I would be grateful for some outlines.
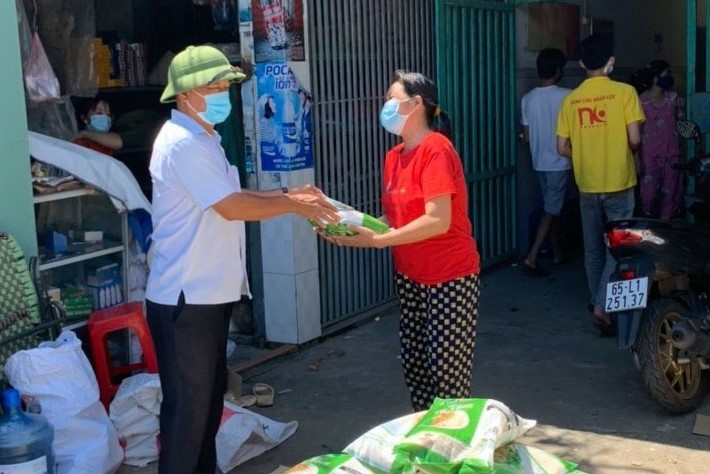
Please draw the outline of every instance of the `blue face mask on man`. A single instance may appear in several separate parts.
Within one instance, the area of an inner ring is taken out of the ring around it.
[[[390,99],[382,107],[380,115],[380,121],[382,126],[388,131],[396,135],[400,135],[409,116],[410,115],[404,115],[399,113],[399,108],[401,103],[408,101],[413,99],[406,99],[402,101],[395,99]]]
[[[97,114],[91,116],[87,125],[87,129],[94,132],[103,133],[107,133],[111,129],[112,121],[111,117],[105,115],[101,115]]]
[[[231,111],[231,103],[228,91],[223,91],[205,95],[195,92],[205,100],[206,107],[204,111],[200,112],[195,111],[200,118],[205,122],[211,125],[215,125],[224,122],[228,117]],[[190,106],[194,111],[194,107],[188,102]]]

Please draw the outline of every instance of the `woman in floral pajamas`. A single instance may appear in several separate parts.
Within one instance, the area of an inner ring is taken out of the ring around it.
[[[640,183],[641,206],[644,214],[650,217],[665,219],[672,218],[678,214],[683,193],[683,185],[682,174],[671,167],[682,160],[676,129],[676,121],[683,118],[683,99],[675,92],[671,90],[673,86],[673,78],[670,74],[668,62],[661,60],[650,62],[645,71],[647,89],[639,96],[646,118],[642,136],[642,145],[640,151],[641,176]]]

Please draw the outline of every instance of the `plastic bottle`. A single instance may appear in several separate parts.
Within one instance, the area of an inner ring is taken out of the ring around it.
[[[284,102],[282,121],[282,142],[281,149],[282,155],[289,158],[293,158],[299,153],[300,147],[300,143],[295,118],[295,111],[292,102],[288,99]]]
[[[2,405],[4,413],[0,418],[0,472],[7,474],[54,474],[54,462],[52,452],[52,444],[54,436],[54,429],[43,416],[23,413],[20,408],[20,393],[14,389],[9,389],[2,392]]]
[[[267,30],[268,41],[272,49],[277,50],[281,50],[288,47],[288,43],[282,8],[280,0],[260,0],[263,11],[264,22]]]

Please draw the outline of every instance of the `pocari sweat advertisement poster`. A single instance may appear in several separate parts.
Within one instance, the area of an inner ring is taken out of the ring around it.
[[[296,77],[286,63],[278,62],[256,64],[258,102],[257,107],[258,139],[262,171],[289,171],[313,168],[311,104],[311,97],[307,91],[300,86]]]

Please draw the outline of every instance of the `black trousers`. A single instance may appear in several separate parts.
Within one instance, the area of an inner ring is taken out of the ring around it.
[[[478,275],[472,275],[436,285],[426,285],[418,283],[398,273],[395,278],[401,305],[400,332],[401,353],[406,384],[410,391],[412,406],[416,412],[428,409],[436,397],[445,398],[467,398],[471,396],[471,380],[480,288]]]
[[[214,474],[216,469],[216,454],[215,437],[219,428],[223,407],[223,399],[226,388],[226,348],[229,328],[230,304],[208,305],[185,304],[182,294],[177,305],[161,305],[147,300],[147,318],[157,356],[163,397],[160,416],[160,429],[161,449],[159,463],[159,474]]]

